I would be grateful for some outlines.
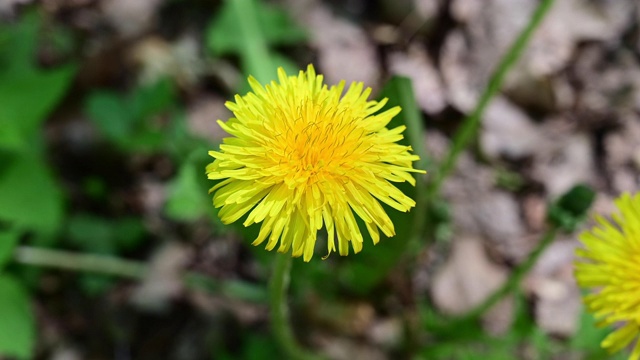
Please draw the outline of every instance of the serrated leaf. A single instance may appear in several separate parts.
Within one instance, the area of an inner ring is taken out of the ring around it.
[[[7,275],[0,275],[0,320],[0,357],[5,356],[21,358],[31,358],[33,351],[35,340],[35,321],[30,306],[30,301],[27,293],[23,286],[11,276]]]
[[[17,228],[34,230],[45,233],[53,233],[58,229],[63,211],[63,200],[61,192],[52,175],[41,157],[30,155],[20,155],[14,159],[0,177],[0,219],[14,224]]]

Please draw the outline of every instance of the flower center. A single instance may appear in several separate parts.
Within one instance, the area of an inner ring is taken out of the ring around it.
[[[275,136],[275,145],[282,150],[274,152],[282,155],[277,160],[281,166],[285,166],[287,170],[285,180],[289,185],[304,183],[312,184],[329,177],[334,178],[346,175],[348,171],[352,169],[362,146],[365,135],[364,130],[357,126],[357,120],[348,109],[327,108],[311,100],[307,100],[293,112],[283,118],[279,119],[285,130],[279,136]]]

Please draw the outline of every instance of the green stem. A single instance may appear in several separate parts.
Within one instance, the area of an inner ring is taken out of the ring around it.
[[[290,254],[283,254],[277,253],[276,256],[274,268],[269,285],[269,295],[271,314],[271,322],[274,335],[276,339],[289,358],[294,359],[309,359],[316,358],[312,355],[308,354],[298,345],[289,321],[289,317],[287,300],[287,296],[290,280],[290,273],[292,262],[292,258]]]
[[[544,251],[554,240],[558,232],[558,228],[552,225],[545,233],[533,251],[529,255],[526,260],[517,266],[512,272],[508,280],[482,303],[460,318],[461,321],[465,321],[474,320],[478,318],[495,305],[506,296],[517,289],[524,278],[536,263],[540,256]]]
[[[14,261],[21,264],[43,267],[49,267],[68,270],[97,273],[138,280],[142,280],[148,272],[148,267],[141,263],[122,259],[115,257],[93,254],[80,253],[26,246],[21,246],[16,248],[14,255]]]
[[[82,272],[94,273],[130,279],[138,281],[144,280],[150,270],[149,266],[141,262],[127,260],[112,256],[82,253],[26,246],[18,246],[14,252],[13,262],[23,265],[61,269]],[[240,300],[255,302],[265,302],[266,295],[263,288],[244,282],[231,280],[217,281],[203,274],[195,272],[186,272],[183,277],[183,281],[186,287],[195,290],[200,290],[223,295]]]
[[[532,35],[552,6],[554,0],[541,0],[538,6],[535,10],[527,25],[519,35],[498,65],[474,110],[463,122],[461,127],[454,136],[452,146],[449,151],[435,176],[434,180],[428,188],[428,198],[432,199],[434,194],[438,194],[443,182],[453,169],[457,159],[460,154],[469,144],[474,139],[479,128],[482,116],[491,99],[494,97],[499,90],[508,72],[518,60],[529,42]]]

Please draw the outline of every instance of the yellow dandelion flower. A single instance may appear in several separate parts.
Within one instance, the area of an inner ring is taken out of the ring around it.
[[[350,242],[355,254],[363,248],[363,236],[356,222],[355,214],[362,219],[375,245],[380,240],[379,229],[388,237],[395,235],[394,226],[380,202],[405,213],[416,203],[395,187],[392,182],[407,182],[416,185],[411,172],[425,172],[413,168],[412,163],[420,158],[412,153],[411,147],[396,144],[403,137],[404,125],[389,130],[386,126],[401,110],[398,106],[375,115],[386,104],[387,98],[379,102],[368,100],[371,88],[363,89],[363,83],[352,83],[344,95],[345,82],[329,87],[323,84],[323,75],[316,75],[313,65],[309,65],[306,71],[300,71],[297,76],[288,76],[282,68],[278,68],[278,81],[262,87],[253,77],[248,77],[252,91],[244,96],[236,95],[235,102],[225,103],[235,116],[226,122],[218,121],[221,127],[232,136],[224,139],[219,151],[208,152],[215,160],[206,167],[208,179],[221,180],[209,190],[214,193],[213,205],[221,208],[218,214],[224,224],[235,222],[248,213],[244,226],[262,222],[259,234],[252,245],[258,245],[267,240],[266,249],[273,250],[279,241],[278,251],[284,253],[291,251],[294,257],[304,256],[306,262],[312,258],[318,231],[326,227],[328,254],[336,250],[336,239],[340,255],[348,255]]]
[[[575,274],[578,284],[585,288],[595,288],[596,292],[585,296],[584,301],[588,309],[599,320],[599,325],[604,326],[619,324],[618,328],[604,339],[601,346],[613,353],[621,350],[640,336],[640,193],[633,196],[625,194],[614,202],[620,213],[613,215],[613,223],[601,217],[596,218],[598,226],[581,234],[580,238],[586,248],[577,250],[578,259],[575,265]],[[640,340],[635,345],[629,359],[640,360]]]

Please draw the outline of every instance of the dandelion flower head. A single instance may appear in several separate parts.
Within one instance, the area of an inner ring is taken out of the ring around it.
[[[328,254],[336,250],[342,255],[348,255],[350,246],[356,254],[363,248],[363,237],[354,214],[361,218],[375,245],[380,239],[379,230],[389,238],[395,234],[393,225],[380,202],[404,213],[416,205],[414,201],[394,186],[393,182],[407,182],[416,185],[411,172],[424,172],[413,168],[412,163],[420,158],[411,153],[412,147],[396,144],[403,137],[404,125],[389,130],[386,126],[401,110],[398,106],[377,114],[387,102],[367,100],[372,90],[361,83],[352,83],[345,93],[345,82],[329,87],[323,83],[323,75],[317,75],[311,64],[306,71],[300,71],[297,76],[288,76],[282,68],[278,68],[278,79],[263,87],[255,78],[248,77],[252,91],[244,96],[235,95],[235,101],[225,103],[235,116],[225,122],[217,120],[221,127],[232,136],[224,139],[219,151],[208,152],[215,160],[206,167],[208,178],[220,181],[209,190],[214,193],[213,202],[223,223],[227,224],[237,221],[248,213],[243,226],[261,223],[259,234],[252,245],[258,245],[266,241],[266,250],[273,250],[279,243],[278,252],[291,252],[294,257],[303,256],[305,262],[312,258],[319,230],[326,228]]]
[[[578,259],[575,265],[575,274],[578,284],[584,288],[592,288],[596,290],[583,298],[589,311],[593,313],[601,326],[615,325],[620,326],[605,338],[601,345],[612,353],[620,351],[634,341],[636,342],[629,359],[640,360],[640,341],[637,341],[640,334],[640,194],[633,195],[625,194],[614,202],[620,213],[612,215],[613,221],[609,221],[601,217],[596,218],[598,225],[591,230],[583,233],[580,237],[585,247],[577,250]]]

